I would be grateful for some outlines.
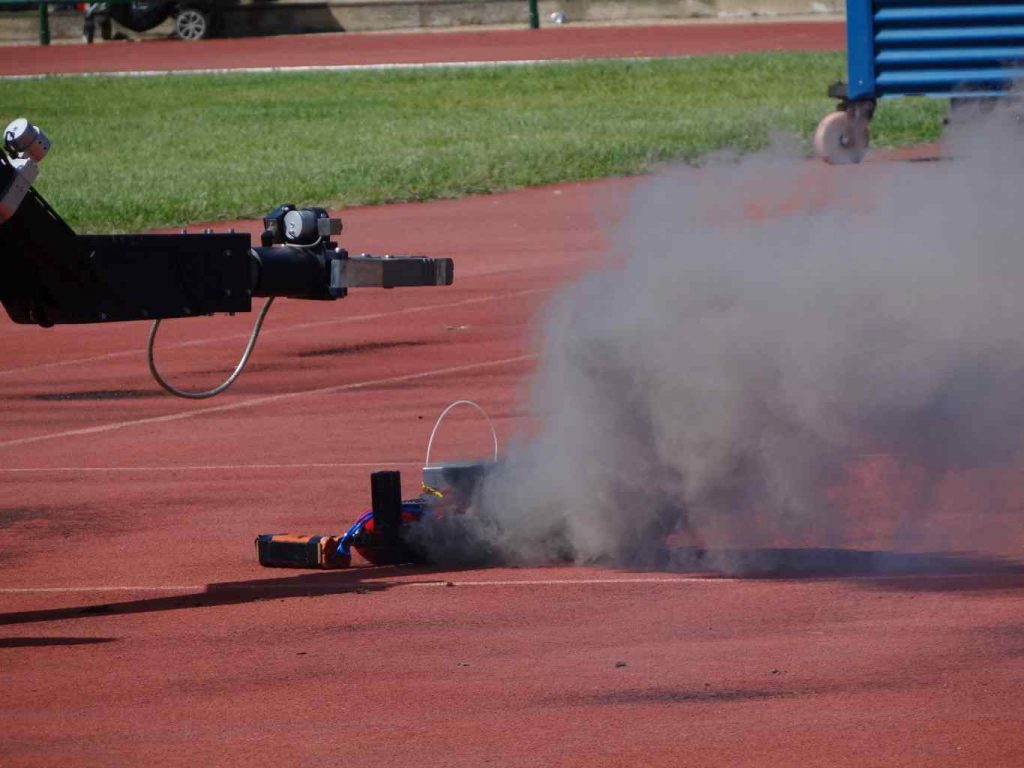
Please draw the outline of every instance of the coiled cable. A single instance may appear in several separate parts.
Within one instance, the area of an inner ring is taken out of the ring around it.
[[[150,331],[147,344],[147,353],[149,369],[154,379],[164,390],[177,397],[194,400],[207,399],[215,396],[227,390],[244,370],[255,347],[264,321],[275,298],[268,297],[261,308],[255,322],[247,344],[237,365],[232,373],[222,383],[211,389],[198,391],[185,390],[173,386],[162,377],[156,366],[154,354],[155,341],[161,320],[155,320]]]

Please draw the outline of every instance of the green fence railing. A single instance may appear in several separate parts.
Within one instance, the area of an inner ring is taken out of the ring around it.
[[[49,45],[51,41],[51,36],[49,18],[49,5],[56,5],[66,6],[72,4],[67,0],[38,0],[39,30],[39,44],[43,46]],[[529,27],[536,30],[540,27],[538,0],[528,0],[528,9]],[[26,5],[30,7],[32,3],[27,3],[22,0],[0,0],[0,10],[12,7],[24,9]],[[108,4],[123,4],[132,2],[132,0],[107,0]]]
[[[49,11],[49,6],[53,5],[64,6],[71,6],[75,4],[69,0],[36,0],[28,2],[24,0],[0,0],[0,11],[7,10],[30,11],[33,5],[38,7],[39,44],[45,46],[50,44],[51,38]],[[133,0],[106,0],[107,4],[127,4]]]

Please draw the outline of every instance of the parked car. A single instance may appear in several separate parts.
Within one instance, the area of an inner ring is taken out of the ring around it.
[[[203,39],[215,33],[219,22],[218,5],[217,0],[138,0],[130,3],[113,3],[91,4],[97,6],[106,6],[102,11],[111,19],[130,30],[137,32],[146,32],[156,27],[169,18],[173,19],[175,35],[180,39],[194,41]]]

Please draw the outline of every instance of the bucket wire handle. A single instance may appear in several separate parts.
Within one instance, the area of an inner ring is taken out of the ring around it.
[[[433,443],[438,429],[445,418],[456,406],[463,405],[467,405],[473,407],[484,417],[491,432],[493,443],[493,460],[497,462],[498,456],[498,440],[496,430],[489,416],[480,405],[473,401],[469,400],[457,400],[448,405],[441,413],[437,419],[432,430],[428,442],[424,464],[425,468],[430,466],[430,457]]]

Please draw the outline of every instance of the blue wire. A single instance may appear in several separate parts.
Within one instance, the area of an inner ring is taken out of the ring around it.
[[[373,517],[372,509],[361,515],[357,520],[346,532],[339,543],[336,551],[339,556],[350,558],[352,542],[361,533],[365,526]],[[408,501],[402,501],[401,510],[403,514],[410,513],[418,520],[429,511],[427,506],[419,499]]]

